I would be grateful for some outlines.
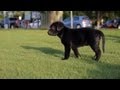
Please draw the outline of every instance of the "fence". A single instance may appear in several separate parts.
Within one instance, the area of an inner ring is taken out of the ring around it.
[[[49,19],[48,12],[45,13],[42,13],[41,16],[41,24],[40,28],[43,29],[41,28],[45,28],[45,29],[49,27],[49,23],[48,19],[49,21],[48,17]]]

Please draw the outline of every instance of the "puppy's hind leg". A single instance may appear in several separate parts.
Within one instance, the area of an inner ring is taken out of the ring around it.
[[[94,57],[96,61],[100,61],[99,60],[101,56],[101,51],[99,47],[100,46],[91,46],[91,47],[95,53],[95,56]]]

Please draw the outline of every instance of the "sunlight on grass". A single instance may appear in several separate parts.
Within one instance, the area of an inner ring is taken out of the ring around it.
[[[106,37],[106,48],[105,53],[102,53],[102,56],[99,62],[92,60],[92,58],[94,54],[90,47],[83,47],[79,48],[79,52],[81,53],[81,57],[78,59],[75,58],[73,53],[72,50],[70,56],[69,60],[63,61],[61,59],[63,56],[64,48],[60,41],[58,37],[55,37],[47,35],[47,30],[22,30],[18,29],[20,30],[0,30],[0,43],[1,41],[0,48],[0,78],[8,79],[8,78],[12,79],[21,78],[30,79],[28,78],[35,79],[42,79],[46,78],[57,79],[104,79],[112,78],[110,79],[116,79],[120,78],[120,50],[120,30],[102,30],[104,33]]]

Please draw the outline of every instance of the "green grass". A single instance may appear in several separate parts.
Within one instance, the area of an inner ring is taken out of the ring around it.
[[[92,60],[92,58],[94,54],[90,47],[83,47],[79,48],[79,52],[81,53],[81,58],[77,59],[74,56],[73,52],[72,51],[69,60],[63,61],[61,59],[63,56],[64,48],[60,41],[58,37],[50,36],[47,34],[47,30],[22,30],[18,29],[20,30],[0,30],[0,78],[3,79],[120,79],[120,30],[102,30],[104,33],[106,37],[106,46],[105,53],[102,53],[102,56],[99,62]]]

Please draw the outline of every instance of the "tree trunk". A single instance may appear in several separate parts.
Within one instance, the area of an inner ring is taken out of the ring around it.
[[[49,24],[50,24],[56,21],[61,21],[63,17],[63,11],[50,11],[49,14]]]
[[[100,26],[100,11],[97,11],[97,27],[99,30]]]

